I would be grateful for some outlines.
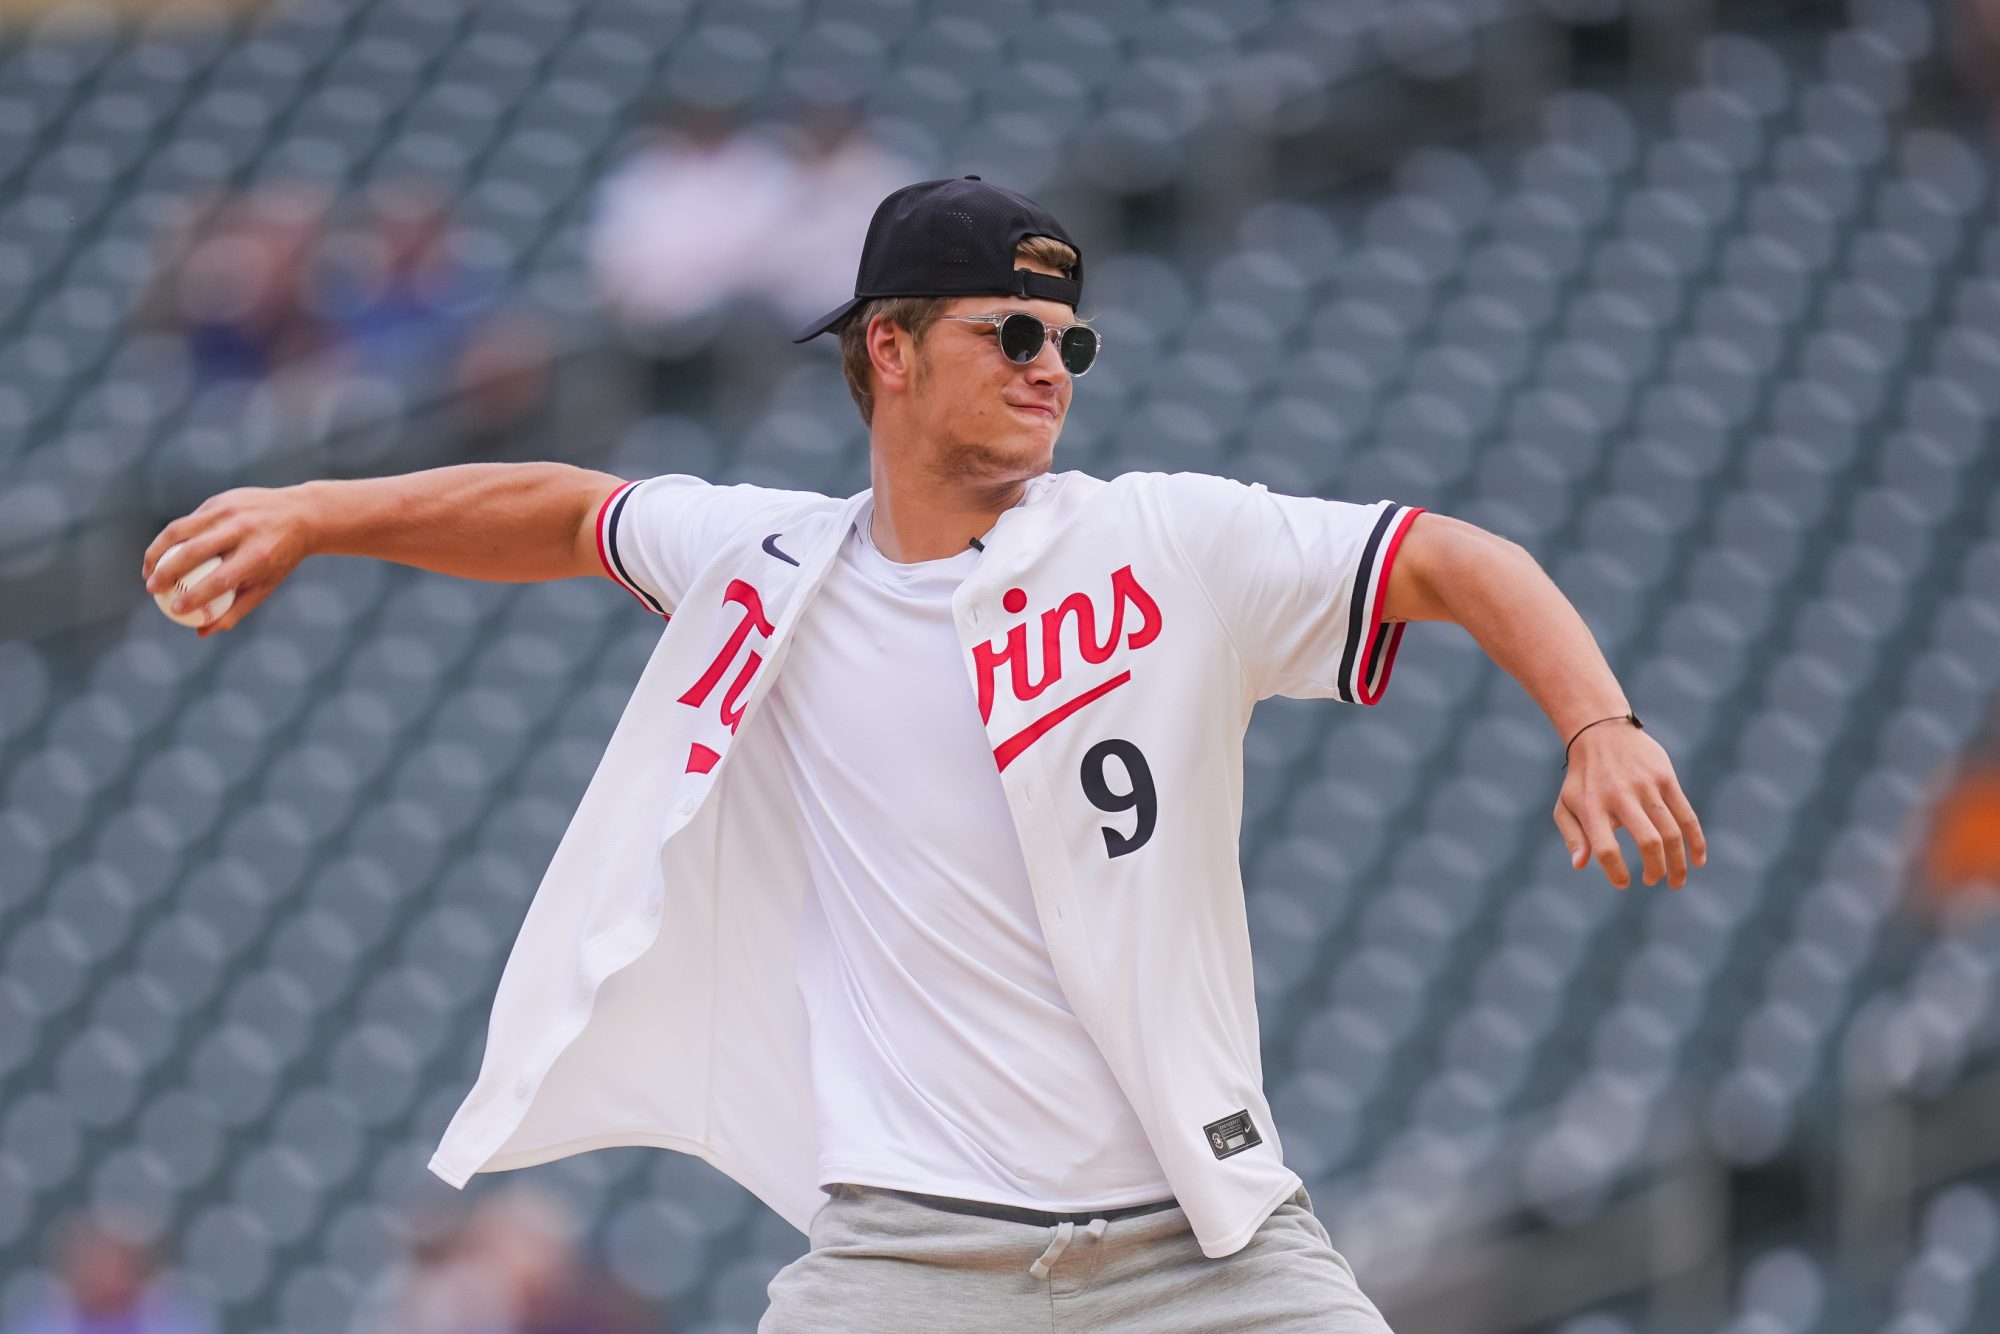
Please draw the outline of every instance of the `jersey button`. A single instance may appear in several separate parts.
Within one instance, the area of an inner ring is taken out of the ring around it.
[[[526,1100],[532,1091],[532,1087],[529,1080],[524,1077],[516,1080],[513,1087],[513,1093],[516,1099]]]

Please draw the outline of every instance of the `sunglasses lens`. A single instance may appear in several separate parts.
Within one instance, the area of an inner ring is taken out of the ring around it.
[[[1099,337],[1094,329],[1078,326],[1067,330],[1062,337],[1060,355],[1065,368],[1073,375],[1080,376],[1087,372],[1094,362],[1099,349]]]
[[[1040,353],[1046,338],[1046,329],[1042,322],[1034,316],[1022,313],[1015,313],[1007,316],[999,326],[1000,345],[1004,354],[1012,361],[1023,364],[1033,361]]]

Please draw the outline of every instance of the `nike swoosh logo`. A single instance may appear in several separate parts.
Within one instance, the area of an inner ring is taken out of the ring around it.
[[[761,545],[765,552],[788,563],[798,566],[799,562],[776,547],[775,543],[781,532],[774,532],[766,537]]]

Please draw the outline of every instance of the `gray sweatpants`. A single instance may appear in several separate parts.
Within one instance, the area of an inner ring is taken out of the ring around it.
[[[1242,1249],[1218,1260],[1204,1257],[1180,1207],[1127,1218],[1048,1227],[939,1209],[870,1187],[837,1184],[809,1227],[810,1250],[774,1276],[759,1334],[1145,1334],[1386,1334],[1389,1328],[1316,1218],[1304,1188],[1278,1207]]]

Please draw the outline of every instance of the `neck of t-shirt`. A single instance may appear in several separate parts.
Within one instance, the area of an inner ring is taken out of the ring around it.
[[[952,568],[951,563],[959,561],[967,554],[973,553],[976,549],[969,544],[964,552],[922,561],[898,561],[886,555],[873,540],[872,529],[875,507],[872,498],[860,520],[861,537],[868,550],[882,561],[897,569],[911,572]]]

